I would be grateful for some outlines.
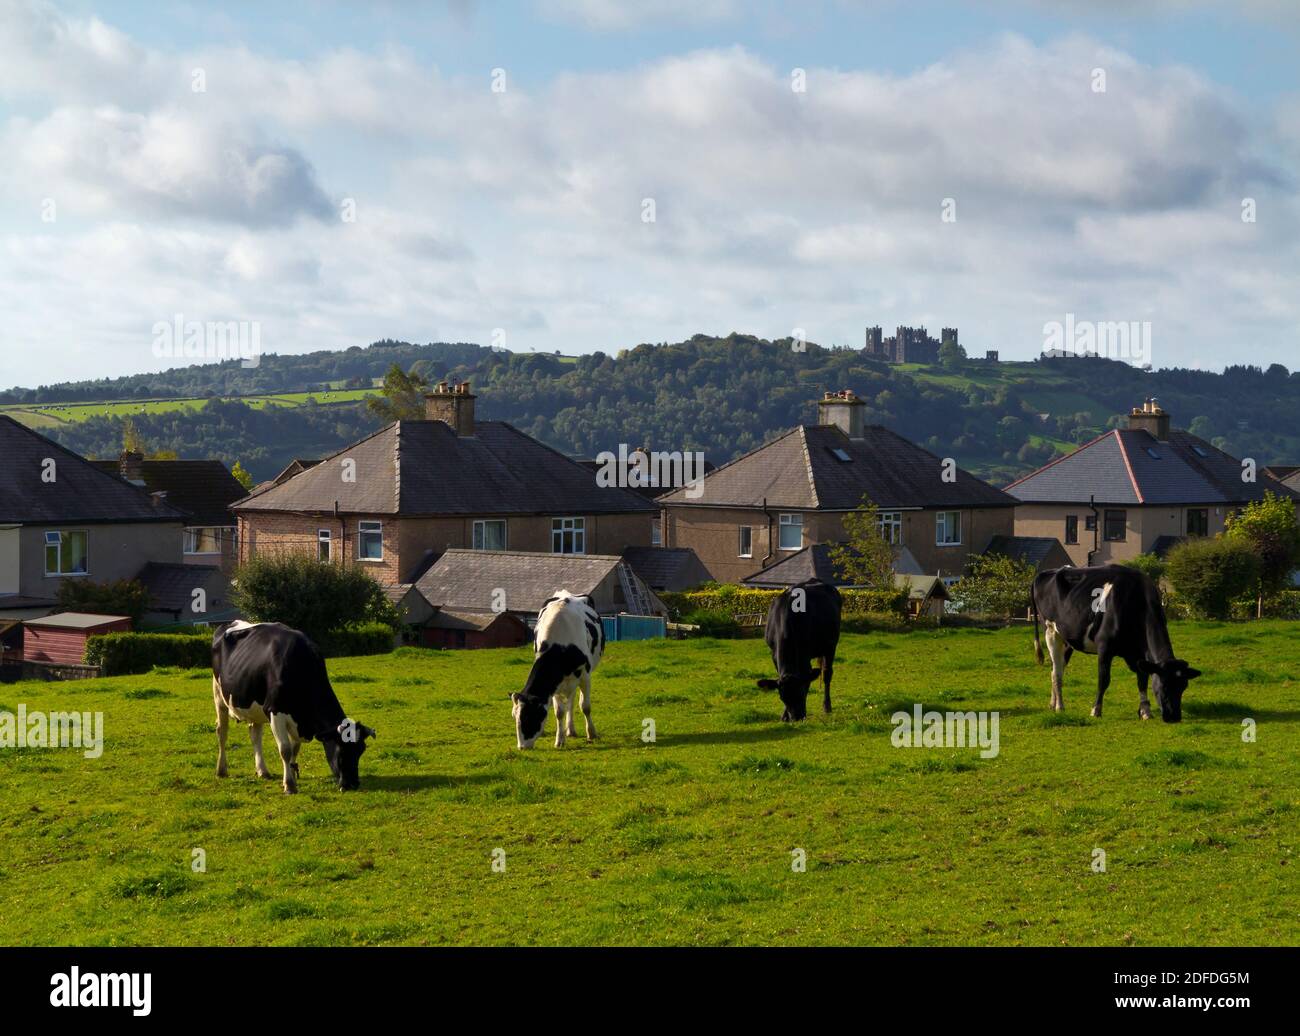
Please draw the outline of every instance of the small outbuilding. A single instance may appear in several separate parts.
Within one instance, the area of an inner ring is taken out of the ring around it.
[[[508,612],[488,612],[440,608],[425,622],[422,632],[425,647],[467,649],[521,646],[530,642],[533,636],[524,620]]]
[[[23,661],[27,663],[35,662],[50,665],[83,665],[87,642],[91,636],[132,630],[132,622],[129,617],[101,615],[73,612],[66,612],[23,621]]]

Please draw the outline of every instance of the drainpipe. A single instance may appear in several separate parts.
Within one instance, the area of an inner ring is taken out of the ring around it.
[[[761,563],[761,569],[765,569],[773,555],[773,539],[771,534],[772,528],[772,515],[768,510],[765,496],[762,502],[762,510],[767,519],[768,545],[768,551]]]
[[[1099,537],[1101,526],[1101,518],[1100,513],[1095,506],[1095,495],[1090,494],[1089,507],[1092,512],[1094,519],[1094,541],[1092,550],[1090,550],[1087,556],[1087,562],[1088,566],[1092,566],[1094,557],[1099,550]]]

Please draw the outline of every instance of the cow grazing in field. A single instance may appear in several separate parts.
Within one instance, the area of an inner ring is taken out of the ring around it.
[[[1120,657],[1136,675],[1140,696],[1139,717],[1149,720],[1151,712],[1147,694],[1148,678],[1154,678],[1153,685],[1164,722],[1180,722],[1182,696],[1190,680],[1202,674],[1174,656],[1158,589],[1148,577],[1136,570],[1121,566],[1049,569],[1037,575],[1032,588],[1035,656],[1040,665],[1044,661],[1037,622],[1042,615],[1052,667],[1052,709],[1063,710],[1062,680],[1067,663],[1075,650],[1098,656],[1098,691],[1091,715],[1101,717],[1103,697],[1110,683],[1112,660]]]
[[[298,772],[297,756],[302,741],[320,740],[337,786],[344,791],[359,788],[358,761],[374,731],[347,718],[330,684],[321,650],[304,634],[279,623],[250,624],[242,621],[223,626],[215,632],[212,647],[213,689],[219,750],[216,775],[227,776],[226,741],[230,715],[249,724],[257,775],[270,778],[262,753],[262,727],[270,723],[283,764],[283,785],[285,793],[296,793]]]
[[[830,690],[835,652],[840,632],[842,600],[835,586],[811,578],[798,586],[784,590],[770,605],[764,634],[778,674],[777,680],[763,679],[758,681],[758,687],[777,690],[784,706],[782,721],[803,720],[807,713],[807,697],[811,683],[820,673],[823,690],[823,707],[825,714],[831,711]],[[812,668],[812,660],[817,660],[820,668]]]
[[[540,735],[550,704],[556,708],[556,748],[564,746],[566,735],[576,736],[573,712],[574,689],[580,689],[587,741],[595,740],[596,732],[591,717],[591,674],[599,663],[605,644],[603,625],[589,597],[560,591],[545,603],[539,613],[535,633],[535,658],[523,691],[511,694],[518,749],[531,749]]]

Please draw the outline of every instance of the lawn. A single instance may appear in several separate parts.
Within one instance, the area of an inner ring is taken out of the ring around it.
[[[0,411],[20,422],[38,430],[84,421],[94,417],[123,417],[201,409],[208,400],[204,398],[173,398],[169,399],[101,401],[80,403],[59,403],[32,405],[18,404],[0,405]],[[238,400],[255,409],[271,406],[295,408],[314,400],[321,405],[328,405],[357,402],[376,394],[374,389],[333,389],[319,392],[296,392],[223,398]]]
[[[1300,942],[1300,798],[1295,751],[1300,711],[1300,640],[1292,623],[1174,624],[1175,647],[1206,674],[1187,692],[1182,725],[1138,721],[1133,679],[1119,667],[1103,719],[1088,719],[1096,664],[1076,655],[1067,678],[1064,714],[1050,715],[1048,670],[1034,666],[1028,630],[965,630],[844,636],[839,650],[833,715],[783,726],[775,696],[753,685],[771,669],[761,640],[613,643],[594,678],[593,713],[601,738],[592,746],[579,737],[557,751],[550,736],[531,753],[516,752],[506,693],[521,686],[530,661],[527,649],[451,653],[404,649],[391,656],[331,661],[336,690],[350,714],[379,730],[355,794],[333,791],[319,745],[304,746],[300,795],[255,778],[246,731],[231,727],[230,778],[217,780],[209,675],[181,670],[80,683],[0,685],[0,709],[102,711],[106,746],[96,761],[73,749],[0,751],[0,940],[8,944],[1271,944]],[[894,748],[889,715],[920,701],[929,707],[1000,712],[1000,755],[987,760],[974,749]],[[1257,721],[1257,741],[1243,742],[1243,717]],[[655,720],[657,742],[642,742],[643,720]],[[194,849],[206,854],[206,872],[191,870]],[[1096,849],[1106,852],[1106,872],[1093,872]],[[791,869],[797,849],[806,852],[806,872]]]

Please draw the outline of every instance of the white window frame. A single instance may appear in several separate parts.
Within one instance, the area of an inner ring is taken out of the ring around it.
[[[383,521],[367,520],[360,520],[358,524],[358,530],[356,550],[356,560],[360,562],[377,563],[384,561],[383,534]],[[367,536],[379,535],[379,555],[375,557],[370,557],[363,554],[363,546]]]
[[[472,532],[472,550],[508,550],[508,522],[504,519],[484,519],[474,521]],[[501,529],[501,546],[490,548],[486,546],[486,529],[487,525],[499,525]]]
[[[901,511],[879,511],[878,516],[878,529],[883,539],[891,545],[898,545],[902,543],[903,520]]]
[[[183,541],[183,554],[189,556],[220,556],[223,552],[223,534],[227,527],[213,526],[194,526],[184,528]],[[198,542],[198,532],[212,531],[216,532],[217,549],[212,551],[202,551],[194,549]]]
[[[936,511],[935,542],[937,546],[962,546],[962,523],[960,510]],[[950,535],[949,516],[956,516],[955,522],[956,526],[956,539],[946,538]]]
[[[752,558],[753,554],[753,527],[746,525],[738,526],[738,557],[747,558]]]
[[[43,560],[46,577],[63,578],[78,578],[87,576],[89,572],[89,547],[88,532],[84,530],[46,530],[44,537],[44,545]],[[65,538],[72,535],[79,535],[83,537],[85,542],[85,570],[78,572],[71,571],[67,572],[62,571],[63,557]],[[56,568],[53,572],[49,568],[49,550],[52,546],[56,549]],[[57,538],[52,542],[51,537]]]
[[[803,515],[799,513],[783,513],[778,516],[778,549],[784,551],[796,551],[803,548]],[[789,547],[784,544],[786,529],[797,529],[799,537],[799,546]]]
[[[662,534],[661,523],[659,519],[652,520],[651,533],[651,545],[657,547],[662,546]]]
[[[318,529],[317,536],[318,551],[317,556],[317,561],[329,562],[333,560],[332,539],[332,531],[329,529]],[[324,547],[324,557],[321,556],[321,548]]]
[[[551,533],[552,539],[552,553],[562,555],[585,555],[585,517],[553,517]],[[567,537],[574,549],[567,551],[563,549]]]

